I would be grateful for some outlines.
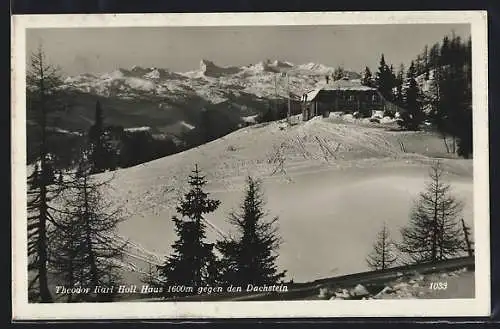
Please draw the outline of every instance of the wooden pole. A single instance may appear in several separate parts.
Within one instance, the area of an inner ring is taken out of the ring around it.
[[[289,81],[289,77],[287,73],[286,75],[287,86],[288,100],[288,107],[287,120],[290,125],[291,122],[291,101],[290,92]]]

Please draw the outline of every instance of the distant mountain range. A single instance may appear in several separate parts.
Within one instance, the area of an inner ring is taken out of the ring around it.
[[[103,108],[106,124],[119,125],[125,128],[150,127],[152,133],[178,137],[187,132],[196,134],[201,126],[203,109],[210,112],[217,130],[224,134],[234,130],[252,118],[272,107],[285,107],[288,93],[297,99],[305,92],[312,90],[325,80],[326,75],[331,76],[336,68],[318,63],[295,64],[287,61],[273,60],[266,60],[243,66],[220,66],[209,60],[201,59],[198,69],[186,72],[174,72],[165,68],[134,66],[130,68],[120,68],[114,71],[101,74],[86,73],[74,76],[65,77],[63,87],[63,101],[66,105],[66,110],[58,114],[52,128],[58,131],[63,131],[83,133],[93,124],[95,105],[98,100]],[[431,69],[428,81],[423,74],[417,77],[417,82],[427,98],[432,97],[433,72]],[[360,79],[362,74],[348,70],[344,72],[350,80]],[[27,112],[28,125],[33,125],[35,113]],[[424,111],[430,111],[427,106]]]
[[[235,126],[245,118],[262,112],[280,100],[285,104],[284,100],[289,93],[298,97],[304,92],[313,88],[328,75],[333,74],[334,68],[322,64],[312,63],[296,65],[290,62],[275,60],[267,60],[239,67],[222,67],[208,60],[201,60],[198,70],[180,73],[157,67],[146,68],[135,66],[127,69],[123,68],[104,74],[82,74],[65,78],[64,88],[68,110],[60,115],[56,123],[59,128],[74,131],[86,130],[93,122],[95,103],[99,100],[104,111],[105,119],[108,124],[122,125],[126,128],[140,126],[148,126],[158,133],[172,133],[171,129],[177,129],[180,122],[196,128],[200,125],[200,114],[203,109],[209,110],[220,119],[221,124],[225,126]],[[347,72],[350,79],[359,79],[360,75],[354,72]]]

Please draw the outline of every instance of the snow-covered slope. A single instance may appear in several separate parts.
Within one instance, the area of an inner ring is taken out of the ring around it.
[[[397,240],[400,227],[406,223],[413,200],[424,187],[431,159],[424,155],[444,147],[439,137],[428,133],[397,133],[350,124],[339,124],[327,119],[318,118],[283,129],[284,122],[275,122],[253,126],[238,130],[222,138],[190,150],[102,176],[114,176],[110,197],[123,211],[126,220],[121,224],[120,234],[136,241],[152,252],[167,255],[175,236],[171,219],[180,193],[186,189],[186,178],[196,163],[210,181],[207,187],[212,196],[222,201],[221,207],[208,217],[209,223],[208,239],[214,240],[232,231],[226,219],[229,212],[237,208],[243,196],[244,180],[247,175],[263,179],[269,214],[280,216],[279,230],[284,242],[280,251],[279,266],[288,270],[289,277],[298,282],[367,270],[364,260],[381,225],[385,221]],[[472,162],[467,160],[442,160],[447,170],[447,177],[458,197],[465,202],[464,218],[470,223],[472,219]],[[404,143],[407,151],[415,154],[401,152],[400,142]]]

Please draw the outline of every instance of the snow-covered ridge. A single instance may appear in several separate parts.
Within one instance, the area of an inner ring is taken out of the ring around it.
[[[166,68],[133,66],[129,68],[119,68],[113,71],[98,75],[92,74],[82,74],[65,78],[65,87],[106,97],[119,97],[127,99],[142,95],[151,95],[179,99],[186,99],[196,97],[200,97],[213,104],[217,104],[240,97],[245,94],[253,95],[258,98],[265,98],[286,97],[286,88],[289,87],[291,92],[297,95],[301,94],[306,90],[312,88],[320,81],[324,80],[324,75],[333,73],[333,67],[317,63],[310,63],[297,65],[283,60],[263,60],[259,62],[242,66],[222,66],[206,59],[201,59],[198,69],[186,72],[174,72]],[[283,73],[288,74],[288,80],[284,78]],[[285,86],[287,80],[290,86]]]
[[[333,67],[329,67],[322,64],[314,63],[310,62],[312,63],[303,64],[296,67],[302,70],[307,70],[320,73],[329,74],[333,73],[334,69]]]
[[[151,127],[145,126],[141,126],[143,127],[139,127],[125,128],[124,131],[129,132],[149,132],[151,131]]]

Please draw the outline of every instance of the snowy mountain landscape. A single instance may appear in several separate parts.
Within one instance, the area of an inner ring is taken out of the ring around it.
[[[278,266],[287,270],[287,280],[306,282],[319,278],[368,271],[365,259],[372,246],[375,233],[385,221],[394,237],[398,237],[400,229],[406,222],[416,196],[424,189],[430,165],[438,157],[446,167],[447,179],[453,185],[454,191],[466,205],[464,216],[468,224],[472,225],[472,161],[449,158],[441,137],[432,132],[415,132],[393,131],[393,120],[372,125],[369,119],[356,119],[349,115],[332,113],[329,118],[317,117],[303,123],[299,116],[293,117],[291,126],[284,120],[254,125],[239,129],[213,141],[188,150],[143,164],[97,175],[107,180],[111,178],[111,187],[107,195],[113,206],[119,207],[124,220],[119,226],[117,241],[128,242],[129,249],[121,266],[127,282],[138,284],[151,267],[161,265],[176,237],[172,221],[177,200],[186,187],[186,179],[196,163],[209,181],[207,193],[221,201],[223,205],[206,219],[209,224],[208,239],[214,240],[234,234],[226,219],[229,213],[241,204],[246,176],[262,179],[269,213],[280,218],[279,229],[283,242],[279,252]],[[102,99],[108,123],[130,125],[129,131],[147,129],[163,132],[195,129],[200,108],[216,108],[237,123],[262,111],[277,97],[285,100],[285,84],[278,85],[279,72],[288,72],[291,93],[298,95],[305,90],[311,90],[333,72],[332,68],[316,64],[294,65],[288,62],[268,61],[242,67],[221,67],[202,59],[199,70],[178,74],[164,69],[134,67],[128,70],[122,69],[98,76],[87,74],[66,78],[64,87],[69,94]],[[80,123],[91,123],[90,114],[82,114]],[[132,108],[119,108],[118,104],[126,104]],[[145,102],[149,107],[136,106]]]
[[[293,63],[283,59],[267,59],[246,64],[239,54],[227,66],[204,58],[191,70],[173,70],[166,67],[129,65],[132,59],[109,63],[91,73],[61,75],[44,66],[45,54],[41,49],[34,53],[27,77],[28,253],[30,257],[30,299],[44,301],[120,301],[153,298],[165,300],[211,298],[203,289],[228,289],[224,300],[265,300],[279,296],[259,293],[270,287],[288,285],[291,291],[282,298],[310,299],[474,298],[474,230],[473,197],[471,43],[453,35],[415,55],[401,55],[401,64],[396,70],[383,53],[357,60],[356,70],[344,67],[343,61]],[[58,293],[64,285],[82,289],[93,287],[97,290],[86,295]],[[153,289],[145,293],[113,291],[124,285]],[[256,287],[251,295],[229,290],[248,285]],[[379,59],[376,72],[363,64],[376,55]],[[187,64],[178,59],[161,61],[184,69]],[[433,289],[434,285],[445,282],[446,288]]]

